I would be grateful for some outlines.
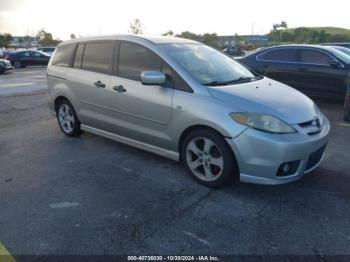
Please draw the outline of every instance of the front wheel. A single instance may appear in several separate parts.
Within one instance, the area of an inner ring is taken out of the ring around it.
[[[23,66],[22,65],[20,61],[16,61],[14,64],[15,69],[19,69]]]
[[[238,169],[234,155],[224,139],[224,138],[214,132],[207,130],[198,130],[189,134],[184,140],[181,152],[181,160],[191,177],[201,184],[210,187],[218,187],[230,181],[238,175]]]
[[[62,131],[68,136],[77,136],[81,135],[80,122],[73,107],[69,101],[67,100],[61,100],[58,104],[56,111],[56,113],[59,125]]]

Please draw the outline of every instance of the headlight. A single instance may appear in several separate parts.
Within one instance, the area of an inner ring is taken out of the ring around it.
[[[270,115],[257,113],[231,113],[230,116],[237,122],[244,125],[263,131],[273,133],[277,133],[281,134],[288,133],[293,133],[297,131],[293,128],[293,127],[279,119]]]
[[[0,60],[0,65],[1,65],[5,66],[5,62],[1,61]]]

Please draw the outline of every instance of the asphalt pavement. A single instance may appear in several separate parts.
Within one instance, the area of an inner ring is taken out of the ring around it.
[[[342,105],[324,101],[316,101],[332,122],[331,136],[324,161],[314,172],[291,184],[276,186],[266,186],[238,183],[215,190],[198,185],[184,172],[179,163],[85,132],[80,138],[68,138],[60,131],[56,119],[49,113],[44,68],[28,68],[0,76],[0,244],[14,256],[23,255],[195,255],[307,255],[321,262],[325,255],[350,255],[350,125],[342,121]]]

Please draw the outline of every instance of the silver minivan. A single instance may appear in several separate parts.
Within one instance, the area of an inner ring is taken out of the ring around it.
[[[235,179],[241,181],[262,184],[280,184],[294,181],[316,168],[322,160],[329,136],[330,124],[312,100],[294,89],[283,84],[257,74],[222,53],[203,44],[186,39],[163,37],[145,37],[124,35],[82,38],[63,42],[58,46],[49,63],[47,74],[50,108],[57,117],[60,128],[68,136],[77,136],[85,131],[99,135],[182,162],[192,177],[200,183],[212,187],[216,187]]]

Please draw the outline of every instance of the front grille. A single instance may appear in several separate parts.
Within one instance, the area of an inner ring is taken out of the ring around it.
[[[321,132],[323,126],[323,122],[319,118],[315,118],[315,119],[305,122],[297,124],[300,125],[298,126],[305,130],[306,133],[311,136],[314,135],[315,135]]]
[[[309,155],[309,158],[305,169],[306,171],[312,168],[317,164],[318,164],[322,157],[326,147],[326,144],[319,149]]]
[[[304,122],[299,124],[299,126],[303,128],[307,128],[307,127],[311,126],[313,121],[312,120],[310,121]]]

